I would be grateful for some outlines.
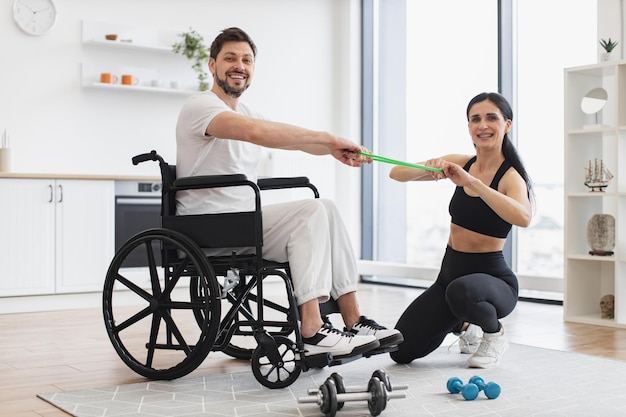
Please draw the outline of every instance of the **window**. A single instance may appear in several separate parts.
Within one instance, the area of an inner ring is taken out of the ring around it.
[[[377,125],[372,140],[373,151],[390,158],[416,162],[450,153],[472,153],[473,149],[467,129],[465,110],[468,101],[476,94],[485,91],[498,91],[497,1],[493,0],[453,0],[444,2],[379,1],[379,15],[372,18],[377,21],[378,45],[374,44],[378,61],[378,75],[375,79],[374,103]],[[406,263],[427,268],[438,268],[446,245],[449,223],[447,205],[454,188],[450,182],[398,183],[387,178],[391,166],[375,163],[372,168],[374,228],[371,258],[378,261]]]
[[[514,126],[513,137],[534,181],[537,203],[535,218],[528,229],[515,228],[511,239],[512,265],[520,278],[520,284],[534,290],[559,288],[563,273],[562,257],[563,253],[563,68],[592,63],[596,60],[596,0],[584,0],[574,3],[563,0],[451,0],[444,2],[422,2],[403,0],[364,0],[364,62],[373,62],[372,68],[364,66],[364,143],[376,153],[391,158],[415,162],[450,153],[473,153],[465,116],[466,103],[478,92],[499,90],[499,64],[513,69],[511,74],[504,74],[513,91]],[[434,279],[444,252],[449,226],[448,204],[454,187],[450,182],[398,183],[387,178],[391,166],[376,162],[364,171],[364,221],[372,220],[363,226],[362,259],[409,265],[411,271],[406,276]],[[501,37],[514,40],[509,62],[499,62],[498,41]],[[498,25],[498,7],[501,2],[511,9],[513,24]]]
[[[493,0],[456,0],[443,2],[407,2],[407,115],[406,158],[415,162],[452,153],[473,154],[473,147],[468,132],[465,114],[467,104],[472,97],[483,91],[498,91],[498,80],[497,3]],[[447,240],[449,227],[448,203],[455,186],[449,181],[443,182],[411,183],[405,185],[407,197],[407,237],[406,258],[408,263],[429,266],[439,266]]]

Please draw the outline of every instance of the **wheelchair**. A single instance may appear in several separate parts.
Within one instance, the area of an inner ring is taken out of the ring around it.
[[[289,265],[265,260],[262,255],[263,245],[261,191],[294,188],[309,188],[315,199],[319,197],[318,189],[305,177],[287,178],[265,178],[253,183],[241,174],[176,178],[176,167],[167,163],[154,151],[132,157],[133,165],[148,161],[158,161],[162,178],[161,201],[161,228],[148,229],[133,236],[117,251],[107,271],[103,291],[103,313],[106,330],[115,350],[125,364],[138,374],[152,380],[170,380],[189,374],[202,363],[211,351],[219,351],[238,359],[250,360],[253,374],[258,382],[271,389],[286,387],[296,381],[301,372],[314,368],[337,365],[365,356],[359,355],[338,359],[329,354],[306,356],[298,324],[299,314],[292,286]],[[248,187],[254,195],[255,207],[254,211],[227,213],[177,216],[175,197],[177,191],[225,187]],[[265,295],[263,283],[269,277],[275,277],[284,289],[284,294]],[[338,310],[333,300],[320,306],[323,317]],[[220,248],[229,253],[215,256],[209,255],[203,250]],[[145,267],[131,266],[127,259],[145,259]],[[231,248],[248,248],[239,253]]]

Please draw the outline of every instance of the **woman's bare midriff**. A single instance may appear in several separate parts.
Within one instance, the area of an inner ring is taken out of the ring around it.
[[[506,239],[492,237],[475,232],[454,224],[451,224],[448,245],[453,249],[460,252],[473,253],[481,253],[501,251],[503,249]]]

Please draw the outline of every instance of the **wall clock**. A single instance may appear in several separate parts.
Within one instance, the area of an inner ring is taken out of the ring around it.
[[[18,27],[26,33],[30,35],[43,35],[49,32],[55,24],[57,15],[56,7],[53,0],[15,0],[13,4],[13,18]]]

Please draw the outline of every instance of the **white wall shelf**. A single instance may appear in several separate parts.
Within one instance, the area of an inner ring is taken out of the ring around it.
[[[190,95],[198,91],[191,90],[175,88],[156,87],[148,86],[135,86],[116,84],[110,84],[95,82],[91,84],[82,85],[84,86],[82,87],[89,88],[107,90],[121,91],[128,92],[144,92],[164,94],[186,95]]]
[[[172,45],[180,40],[178,34],[184,32],[182,31],[162,28],[97,21],[87,20],[83,20],[82,25],[82,42],[87,45],[93,45],[120,48],[127,48],[142,49],[166,52],[171,52]],[[105,35],[116,35],[118,39],[114,41],[106,40]]]
[[[626,128],[626,60],[565,69],[565,202],[565,258],[564,317],[565,321],[604,326],[626,328]],[[590,249],[587,242],[587,222],[596,213],[610,214],[616,218],[616,230],[614,254],[609,256],[595,256],[588,253]],[[604,192],[590,192],[584,184],[585,168],[589,161],[603,160],[605,166],[614,176]],[[609,93],[605,106],[597,115],[586,115],[581,108],[581,101],[587,92],[600,86]],[[615,316],[610,319],[601,317],[600,298],[608,294],[615,295]]]
[[[159,52],[168,54],[172,54],[172,46],[144,45],[133,42],[127,42],[118,40],[114,41],[106,40],[99,40],[91,39],[89,40],[83,41],[83,45],[93,47],[91,46],[97,47],[119,49],[124,49],[136,51]]]
[[[82,43],[85,50],[86,59],[82,66],[81,77],[81,84],[85,88],[125,92],[145,92],[172,95],[189,95],[198,91],[198,82],[195,74],[191,68],[191,61],[172,51],[172,45],[180,40],[179,31],[157,28],[84,20],[82,27]],[[131,74],[140,81],[136,85],[121,85],[122,74]],[[104,84],[100,82],[100,73],[112,73],[118,80],[112,84]],[[111,34],[117,35],[117,40],[108,40],[104,37]],[[176,82],[178,87],[170,89],[170,82]]]

